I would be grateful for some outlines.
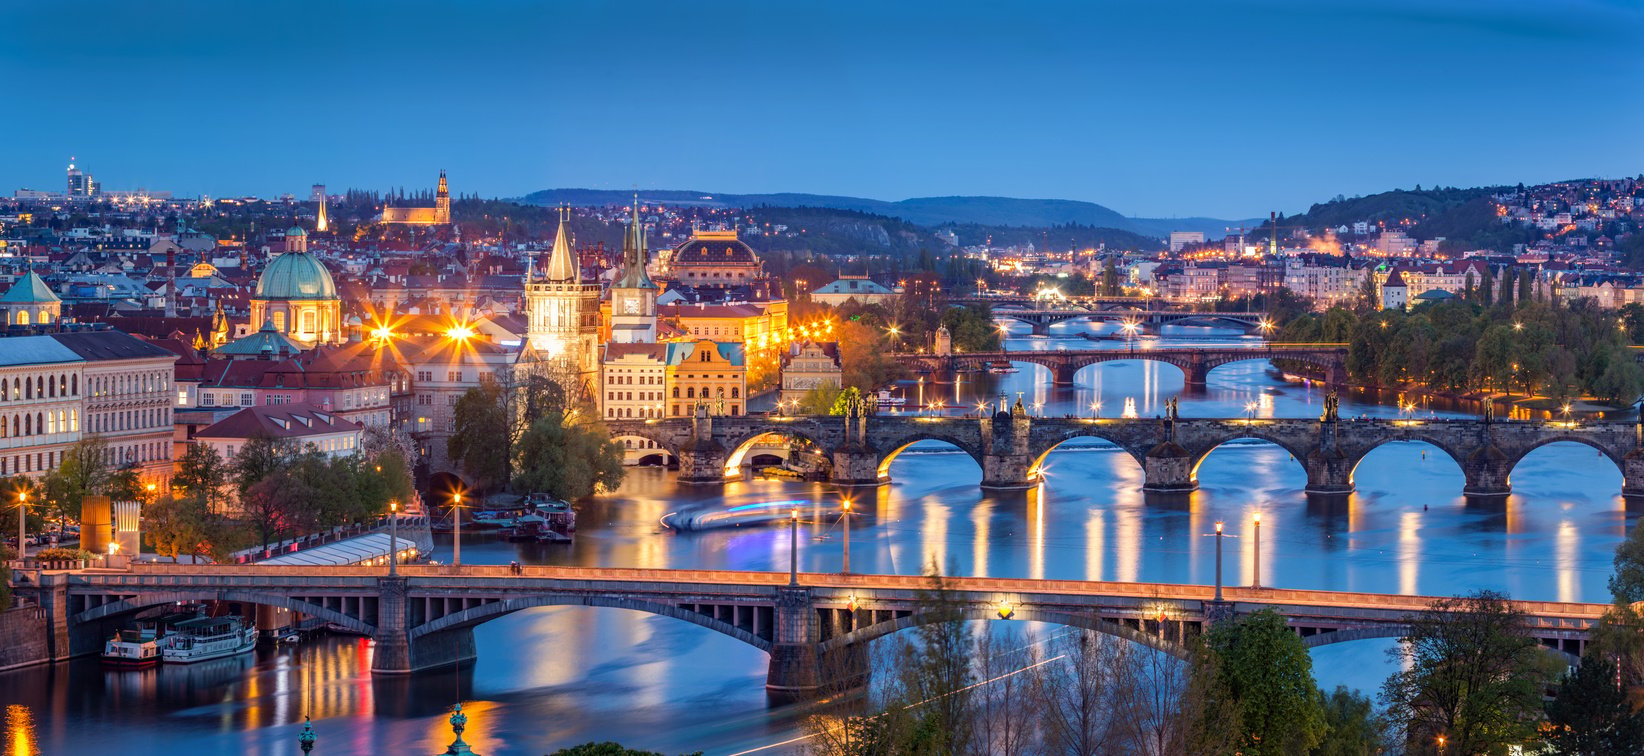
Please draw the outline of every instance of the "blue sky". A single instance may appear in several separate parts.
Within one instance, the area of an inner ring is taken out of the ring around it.
[[[1266,0],[1115,2],[614,2],[495,0],[306,3],[88,1],[7,3],[0,10],[0,192],[20,186],[58,189],[70,154],[110,189],[145,187],[214,195],[305,193],[308,185],[426,188],[444,167],[455,191],[507,197],[546,187],[673,188],[728,192],[800,191],[897,199],[913,196],[981,194],[1090,200],[1131,215],[1244,217],[1303,210],[1314,201],[1399,187],[1529,182],[1644,173],[1644,3],[1639,0]]]

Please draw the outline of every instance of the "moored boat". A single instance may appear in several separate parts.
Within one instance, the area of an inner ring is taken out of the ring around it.
[[[162,660],[167,663],[190,663],[233,656],[254,650],[257,640],[257,632],[254,624],[241,617],[229,615],[220,617],[198,617],[176,623],[171,634],[165,636],[166,642],[161,644]]]

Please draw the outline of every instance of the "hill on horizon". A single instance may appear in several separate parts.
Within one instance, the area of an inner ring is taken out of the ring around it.
[[[684,205],[748,208],[763,206],[784,207],[815,207],[863,212],[895,218],[922,226],[969,225],[1040,228],[1070,225],[1116,229],[1162,239],[1172,231],[1203,231],[1208,238],[1221,238],[1228,227],[1255,225],[1264,219],[1229,220],[1199,217],[1179,218],[1133,218],[1096,203],[1072,200],[973,196],[925,197],[891,201],[855,197],[799,193],[727,194],[687,190],[640,190],[641,199]],[[546,205],[565,203],[576,205],[624,205],[634,196],[632,191],[567,188],[534,191],[519,200],[524,203]]]

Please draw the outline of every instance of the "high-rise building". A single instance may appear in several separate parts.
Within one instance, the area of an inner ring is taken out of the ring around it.
[[[72,197],[90,197],[96,195],[100,188],[91,175],[78,169],[74,163],[74,159],[73,156],[67,170],[67,196]]]
[[[592,392],[598,368],[599,305],[600,283],[584,282],[567,234],[568,220],[563,212],[548,265],[539,275],[533,264],[528,266],[525,285],[527,328],[525,349],[520,358],[522,364],[535,364],[557,378],[575,378],[575,386],[565,385],[566,390]]]
[[[644,229],[638,213],[638,203],[636,198],[632,222],[625,237],[620,275],[611,285],[611,315],[612,319],[611,342],[623,344],[656,342],[657,337],[657,304],[658,288],[647,274],[648,253],[645,246]]]

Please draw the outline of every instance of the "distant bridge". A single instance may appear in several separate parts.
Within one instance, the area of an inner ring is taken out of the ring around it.
[[[1014,320],[1031,325],[1034,335],[1046,335],[1051,325],[1072,320],[1090,320],[1122,323],[1128,331],[1138,334],[1157,334],[1163,326],[1190,324],[1239,328],[1250,334],[1265,333],[1272,330],[1273,325],[1266,312],[1200,312],[1152,309],[1090,309],[1074,306],[1060,305],[1053,308],[997,308],[991,311],[996,320]]]
[[[672,617],[727,635],[769,654],[768,689],[803,695],[826,682],[824,658],[908,628],[944,618],[927,599],[929,580],[915,576],[800,573],[793,584],[786,573],[528,566],[516,577],[506,566],[404,566],[394,578],[382,567],[315,567],[139,564],[126,570],[45,571],[18,567],[12,575],[19,595],[39,603],[50,622],[49,648],[54,659],[97,653],[111,632],[143,609],[185,601],[215,601],[286,608],[374,639],[373,673],[400,674],[474,658],[473,627],[526,608],[567,605],[618,608]],[[944,578],[949,599],[965,619],[1043,621],[1102,633],[1180,654],[1185,639],[1204,630],[1208,623],[1267,607],[1279,612],[1309,645],[1405,635],[1409,616],[1427,609],[1435,599],[1429,597],[1263,588],[1227,588],[1219,601],[1213,587],[1196,585],[956,577]],[[1515,602],[1527,619],[1526,632],[1549,648],[1577,656],[1608,605],[1549,602]]]
[[[1341,419],[1329,413],[1321,419],[1108,418],[1032,417],[1019,403],[1008,411],[965,417],[932,417],[849,414],[841,416],[697,416],[693,418],[606,421],[613,436],[647,438],[679,459],[679,480],[691,483],[717,483],[739,475],[748,448],[776,437],[807,444],[832,464],[828,480],[842,486],[875,486],[888,483],[891,462],[912,444],[925,440],[949,443],[975,460],[982,471],[983,489],[1024,489],[1040,483],[1042,465],[1049,453],[1068,441],[1085,438],[1111,442],[1142,466],[1144,492],[1159,494],[1188,492],[1197,488],[1196,470],[1213,450],[1231,441],[1250,439],[1270,442],[1286,450],[1306,470],[1308,494],[1338,496],[1354,491],[1354,470],[1367,455],[1385,443],[1411,441],[1428,442],[1456,462],[1465,478],[1463,493],[1474,498],[1500,498],[1510,494],[1509,474],[1528,453],[1550,443],[1573,442],[1592,447],[1621,470],[1623,496],[1644,498],[1644,426],[1632,419],[1576,422],[1475,419]]]
[[[1055,386],[1073,386],[1075,375],[1081,368],[1101,362],[1133,360],[1149,360],[1173,365],[1183,370],[1186,385],[1193,387],[1206,385],[1209,371],[1217,367],[1239,361],[1284,359],[1312,366],[1328,378],[1328,383],[1333,386],[1345,385],[1347,379],[1346,366],[1347,350],[1345,344],[1323,343],[1319,344],[1266,344],[1248,347],[1200,348],[1176,347],[1111,349],[1033,350],[939,354],[897,353],[890,356],[916,371],[927,373],[935,383],[951,383],[956,372],[984,370],[998,362],[1017,362],[1041,365],[1051,370]]]

